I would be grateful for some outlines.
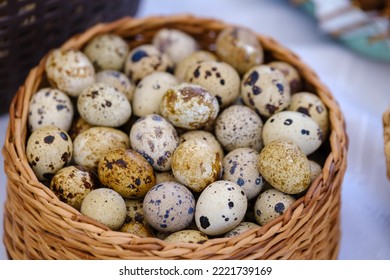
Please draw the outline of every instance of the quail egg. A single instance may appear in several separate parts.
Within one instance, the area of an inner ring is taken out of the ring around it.
[[[144,219],[143,202],[143,198],[133,199],[129,199],[125,198],[126,210],[127,211],[126,218],[126,223],[135,222],[142,223],[146,223],[146,220]]]
[[[190,130],[180,135],[179,138],[180,143],[193,139],[202,139],[206,141],[209,145],[213,147],[214,150],[220,154],[221,158],[225,157],[224,156],[224,151],[221,145],[216,138],[213,133],[203,130]]]
[[[75,165],[64,167],[57,172],[54,176],[50,182],[50,188],[56,195],[61,201],[66,203],[78,210],[80,210],[81,204],[87,194],[91,192],[92,190],[100,187],[99,181],[95,173],[81,166]]]
[[[94,126],[90,124],[85,121],[82,117],[78,116],[79,117],[74,118],[72,122],[71,126],[68,132],[69,136],[71,137],[72,141],[81,133]]]
[[[243,76],[241,84],[241,96],[244,103],[255,110],[259,114],[265,117],[268,117],[287,108],[289,106],[291,97],[290,87],[283,73],[278,69],[265,65],[260,65],[252,68]]]
[[[322,168],[320,164],[312,160],[309,160],[311,174],[310,172],[310,181],[313,182],[322,172]]]
[[[49,54],[46,63],[45,68],[48,80],[52,87],[63,91],[69,95],[76,97],[81,93],[83,89],[95,82],[95,71],[93,65],[85,54],[80,51],[71,49],[67,50],[56,49]]]
[[[171,169],[172,157],[175,150],[179,143],[179,138],[175,129],[174,126],[161,116],[156,114],[151,114],[137,120],[133,125],[130,131],[130,137],[131,147],[139,153],[145,158],[146,158],[156,171],[167,171]]]
[[[97,169],[100,181],[106,186],[113,189],[125,198],[142,198],[155,184],[155,178],[154,171],[152,167],[145,158],[135,151],[131,149],[116,149],[108,152],[100,158]]]
[[[309,161],[306,156],[296,144],[290,141],[284,140],[276,140],[266,145],[260,152],[259,159],[259,170],[265,180],[273,187],[278,190],[288,194],[297,194],[303,192],[309,187],[310,181],[310,173],[311,173]]]
[[[254,110],[244,105],[232,105],[222,111],[216,120],[215,125],[215,134],[217,139],[224,149],[228,151],[231,151],[235,149],[245,147],[254,149],[258,152],[263,146],[262,136],[263,124],[261,119]]]
[[[163,182],[163,183],[156,185],[151,189],[149,191],[144,198],[143,207],[146,221],[155,229],[162,232],[173,232],[184,229],[192,222],[194,216],[195,204],[195,199],[191,191],[181,184],[174,182]]]
[[[125,222],[118,230],[118,231],[128,233],[133,234],[139,237],[143,238],[150,237],[154,237],[153,231],[149,228],[146,224],[134,221],[132,222]]]
[[[299,74],[299,73],[295,67],[288,63],[283,61],[275,61],[268,63],[269,64],[267,65],[275,68],[281,71],[285,76],[290,86],[291,94],[295,93],[301,90],[302,85],[301,82],[301,78]]]
[[[261,225],[264,225],[269,222],[284,214],[287,209],[295,202],[295,198],[291,195],[287,194],[275,189],[269,189],[260,194],[257,199],[255,203],[254,209],[256,221]]]
[[[77,105],[78,110],[82,118],[86,120],[89,124],[100,126],[118,127],[126,123],[130,118],[132,112],[130,103],[126,96],[116,88],[110,85],[103,83],[94,83],[83,90],[82,93],[78,96]]]
[[[58,127],[63,130],[68,131],[71,125],[74,113],[73,105],[68,95],[61,91],[57,89],[49,88],[43,88],[36,92],[32,97],[30,101],[29,107],[29,111],[28,120],[30,131],[33,131],[40,127],[48,125],[53,125]]]
[[[174,74],[180,82],[183,82],[187,71],[191,68],[198,63],[202,61],[215,60],[217,60],[217,58],[213,53],[203,50],[198,50],[193,52],[189,55],[183,59],[178,62],[175,68]]]
[[[214,236],[217,235],[224,234],[239,225],[242,221],[245,215],[247,208],[247,198],[240,186],[232,182],[223,180],[219,180],[210,184],[203,190],[198,199],[195,208],[195,221],[199,230],[208,235]]]
[[[27,159],[38,179],[42,181],[50,180],[60,169],[69,164],[72,158],[73,150],[72,141],[66,131],[63,130],[55,126],[46,126],[39,128],[32,132],[28,139],[26,147],[26,153]]]
[[[170,181],[177,182],[176,178],[174,176],[172,171],[171,170],[169,171],[161,172],[157,172],[155,173],[156,179],[156,184],[158,184],[164,182]]]
[[[121,92],[124,93],[130,102],[132,101],[135,88],[135,86],[124,73],[114,70],[102,70],[96,74],[96,82],[101,83],[105,83],[110,85],[116,88]]]
[[[198,244],[202,244],[209,240],[208,236],[202,232],[198,230],[192,229],[185,229],[183,230],[177,231],[173,233],[172,233],[165,238],[164,241],[171,242],[181,242]]]
[[[224,237],[231,237],[239,235],[249,230],[256,228],[256,229],[261,227],[258,224],[250,222],[241,222],[239,225],[230,231],[226,233],[225,233]]]
[[[126,207],[124,199],[118,193],[111,189],[107,188],[100,188],[91,191],[84,199],[82,203],[80,208],[80,212],[84,215],[95,220],[100,223],[108,227],[113,230],[117,230],[124,224],[126,216]]]

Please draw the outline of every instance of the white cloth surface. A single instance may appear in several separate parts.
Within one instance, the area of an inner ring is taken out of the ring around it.
[[[221,19],[227,22],[246,26],[261,34],[271,36],[297,54],[309,65],[313,68],[320,78],[330,89],[341,106],[347,123],[347,132],[349,136],[348,166],[342,188],[341,221],[342,236],[340,246],[339,259],[390,259],[390,182],[386,176],[386,172],[383,141],[382,114],[390,104],[390,63],[372,60],[354,53],[320,31],[314,19],[292,5],[286,0],[211,0],[142,0],[138,16],[184,13]],[[0,159],[0,235],[3,240],[3,206],[6,194],[6,179],[3,169],[3,158],[1,154]],[[0,142],[4,143],[5,131],[8,124],[8,116],[4,115],[0,117]],[[0,259],[7,259],[4,244],[0,243]]]

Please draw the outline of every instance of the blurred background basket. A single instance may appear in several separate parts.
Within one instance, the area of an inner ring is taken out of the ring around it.
[[[340,195],[346,164],[348,142],[343,114],[336,100],[312,69],[296,55],[273,39],[261,35],[257,36],[265,51],[266,63],[272,60],[284,60],[298,69],[304,83],[304,90],[316,92],[329,111],[330,129],[330,136],[321,149],[322,162],[323,168],[322,173],[312,184],[305,195],[300,198],[280,217],[258,229],[252,229],[236,237],[211,239],[202,244],[186,243],[171,243],[155,238],[140,238],[131,234],[109,230],[104,226],[84,216],[74,208],[60,201],[53,192],[39,181],[27,162],[25,151],[26,140],[29,132],[27,123],[29,100],[41,85],[45,75],[44,67],[47,56],[43,58],[38,66],[31,70],[24,84],[14,98],[10,108],[10,118],[3,150],[5,170],[8,181],[4,215],[4,242],[10,258],[15,259],[336,259],[339,251],[340,231]],[[141,44],[150,43],[155,33],[165,27],[179,29],[193,36],[204,49],[213,50],[216,35],[229,24],[215,19],[203,18],[185,15],[138,18],[126,18],[107,24],[99,24],[79,35],[70,38],[62,47],[66,49],[73,48],[80,49],[97,34],[114,33],[120,35],[129,42],[131,48]]]
[[[66,40],[71,36],[82,31],[91,26],[100,22],[108,22],[126,16],[134,16],[139,8],[140,0],[117,0],[113,1],[99,0],[87,1],[89,0],[26,0],[22,1],[6,0],[1,0],[0,6],[0,114],[8,112],[9,106],[12,98],[26,77],[29,70],[37,64],[42,57],[49,49],[60,46]]]

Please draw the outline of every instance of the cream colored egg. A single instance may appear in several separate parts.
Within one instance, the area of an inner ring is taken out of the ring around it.
[[[81,166],[75,166],[67,166],[59,170],[55,175],[50,182],[50,188],[62,202],[64,202],[70,205],[76,209],[80,211],[81,204],[86,195],[94,189],[97,189],[100,185],[99,181],[95,173]]]
[[[170,181],[177,182],[176,178],[174,176],[172,171],[171,170],[169,171],[161,172],[157,172],[155,173],[156,179],[156,184],[163,183],[161,182],[166,182]]]
[[[107,152],[121,148],[125,149],[130,147],[130,143],[128,135],[118,129],[106,127],[97,127],[99,126],[90,128],[78,135],[75,139],[73,143],[74,147],[74,160],[76,164],[81,165],[88,168],[96,169],[99,161],[102,156],[104,156]]]
[[[192,139],[194,140],[189,140],[182,143],[178,146],[173,155],[172,162],[172,171],[177,181],[186,186],[193,192],[201,192],[208,185],[221,178],[222,172],[222,157],[218,152],[203,139]]]
[[[113,230],[117,230],[122,226],[125,221],[126,215],[126,207],[124,199],[118,193],[111,189],[107,188],[100,188],[92,191],[85,197],[81,205],[80,211],[82,214],[99,222]]]
[[[174,74],[181,83],[182,81],[183,83],[186,72],[188,71],[198,63],[202,61],[211,60],[217,60],[216,56],[212,53],[204,50],[198,50],[193,52],[183,59],[178,62],[175,68]]]
[[[306,190],[310,184],[310,163],[306,156],[294,142],[283,140],[276,140],[264,146],[259,155],[259,170],[265,180],[273,187],[278,190],[288,194],[297,194]]]
[[[255,203],[254,209],[256,221],[261,225],[264,225],[269,222],[284,214],[287,209],[295,202],[295,198],[291,195],[287,194],[275,189],[269,189],[260,194],[257,199]]]
[[[50,53],[47,59],[45,66],[47,77],[51,86],[67,93],[68,95],[76,97],[81,93],[83,89],[95,82],[95,71],[93,65],[85,54],[80,51],[71,49],[67,50],[56,49]]]
[[[291,111],[284,111],[275,114],[266,121],[263,128],[262,134],[264,146],[275,140],[289,140],[295,143],[307,155],[309,155],[316,151],[321,146],[323,139],[322,132],[317,122],[316,122],[310,117],[302,113]]]
[[[131,147],[139,153],[145,158],[146,158],[156,171],[167,171],[171,169],[172,159],[174,151],[179,144],[179,138],[175,129],[174,126],[165,119],[159,115],[151,114],[137,120],[133,125],[130,131],[130,137]]]
[[[35,130],[28,138],[26,148],[26,154],[28,162],[29,163],[38,179],[43,181],[52,179],[52,178],[60,169],[69,164],[72,159],[73,151],[73,146],[72,141],[66,131],[63,130],[55,126],[45,126]]]
[[[210,125],[216,118],[219,112],[219,107],[218,100],[208,91],[204,88],[198,85],[185,83],[180,84],[180,85],[170,89],[163,96],[160,107],[161,113],[164,117],[177,127],[185,129],[199,129]]]
[[[260,65],[252,68],[243,76],[241,84],[241,96],[244,103],[255,110],[259,114],[265,117],[269,117],[275,113],[282,111],[288,107],[290,103],[291,96],[289,83],[281,71],[268,65]]]
[[[164,182],[153,187],[146,195],[144,199],[143,207],[146,221],[155,229],[162,232],[172,232],[184,229],[192,222],[194,216],[195,204],[195,199],[191,191],[181,184],[174,182]]]
[[[143,78],[147,75],[153,72],[157,71],[168,72],[172,72],[173,68],[173,63],[167,54],[162,52],[155,46],[151,44],[144,44],[146,45],[141,45],[131,50],[126,59],[124,70],[124,72],[136,85]]]
[[[49,88],[42,88],[35,93],[31,98],[29,106],[29,110],[28,121],[30,131],[34,131],[38,128],[48,125],[53,125],[58,127],[66,131],[68,131],[71,125],[74,113],[74,110],[72,102],[68,96],[63,92],[57,89]]]
[[[135,88],[135,86],[124,73],[114,70],[102,70],[96,74],[96,82],[101,83],[105,83],[110,85],[116,88],[121,92],[124,93],[130,102],[132,101]]]
[[[253,229],[257,229],[261,227],[257,224],[250,222],[241,222],[239,225],[230,231],[226,233],[225,233],[224,237],[231,237],[239,235],[247,231]]]
[[[206,89],[217,98],[220,108],[224,108],[232,104],[236,100],[240,93],[240,86],[241,80],[239,75],[235,69],[227,63],[219,61],[209,60],[202,61],[194,65],[189,72],[188,70],[184,77],[184,81],[189,83],[198,84]]]
[[[224,234],[236,227],[241,223],[245,215],[247,208],[247,198],[240,186],[232,182],[223,180],[219,180],[207,186],[202,192],[197,200],[195,214],[195,221],[199,230],[208,235],[214,236],[217,235]]]
[[[84,49],[84,53],[86,54],[97,70],[120,70],[123,68],[126,57],[129,51],[129,47],[126,41],[119,36],[114,34],[100,34],[90,40],[86,45]]]
[[[326,137],[329,131],[329,123],[328,110],[320,98],[316,95],[312,93],[308,92],[298,92],[293,94],[291,98],[291,103],[287,110],[296,111],[308,115],[318,123],[323,133],[324,138]]]
[[[149,228],[146,224],[134,221],[132,222],[125,222],[118,230],[118,231],[128,233],[133,234],[139,237],[144,238],[150,237],[154,237],[153,231]]]
[[[264,183],[264,181],[259,171],[259,165],[258,160],[259,154],[256,150],[249,148],[239,148],[234,150],[233,150],[226,155],[223,160],[223,180],[227,180],[235,183],[242,188],[249,199],[256,197],[261,191]]]
[[[219,142],[225,150],[230,151],[239,148],[247,147],[259,151],[263,146],[262,133],[263,127],[263,123],[261,119],[254,110],[244,105],[232,105],[222,111],[216,120],[215,127],[215,135]]]
[[[224,156],[224,151],[221,145],[216,138],[214,134],[208,131],[202,130],[192,130],[184,133],[180,135],[179,139],[180,143],[193,139],[202,139],[206,141],[214,150],[220,154],[221,158],[225,157]]]
[[[171,242],[183,242],[188,243],[201,244],[205,243],[209,239],[207,235],[198,230],[191,229],[185,229],[187,230],[182,230],[172,233],[165,238],[164,241]]]
[[[118,127],[126,123],[130,119],[132,111],[130,103],[125,94],[113,86],[103,83],[94,83],[83,90],[81,94],[78,96],[77,105],[78,110],[82,118],[92,125],[114,127]]]
[[[132,104],[134,115],[141,117],[151,114],[161,114],[160,109],[160,104],[163,96],[167,90],[175,86],[179,83],[176,77],[171,74],[166,72],[156,71],[144,77],[138,84],[135,90]]]
[[[198,45],[195,39],[190,35],[182,31],[177,29],[167,28],[162,28],[153,36],[152,42],[159,50],[167,54],[170,58],[175,64],[177,63],[198,49]]]
[[[320,164],[312,160],[309,160],[311,174],[310,172],[310,181],[313,182],[322,172],[322,168]]]
[[[273,61],[269,63],[268,64],[268,65],[277,69],[281,71],[285,76],[290,86],[291,94],[295,93],[301,90],[302,86],[301,78],[299,73],[297,69],[292,65],[286,62],[282,61]]]

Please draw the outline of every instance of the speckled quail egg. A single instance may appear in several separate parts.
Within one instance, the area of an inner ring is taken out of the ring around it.
[[[126,123],[130,119],[132,111],[130,102],[125,95],[116,88],[110,85],[103,83],[94,83],[83,90],[81,94],[78,96],[77,105],[78,111],[83,119],[84,119],[89,123],[93,125],[114,127],[118,127]]]
[[[292,95],[290,105],[288,108],[289,111],[296,111],[308,115],[318,123],[323,133],[324,139],[328,133],[329,129],[329,124],[328,111],[321,99],[316,95],[312,93],[308,92],[299,92]]]
[[[194,216],[195,204],[195,199],[191,191],[181,184],[174,182],[165,182],[154,186],[144,197],[144,202],[143,207],[146,221],[155,229],[162,232],[173,232],[184,229],[192,222]]]
[[[203,130],[191,130],[185,132],[179,136],[179,139],[180,143],[193,139],[202,139],[206,141],[214,150],[220,154],[221,158],[225,157],[224,156],[224,151],[221,145],[216,138],[211,132]]]
[[[186,230],[182,230],[172,233],[165,238],[164,241],[171,242],[181,242],[198,244],[202,244],[209,240],[208,236],[202,232],[198,230],[190,229],[184,229]]]
[[[243,105],[232,105],[222,111],[216,120],[215,125],[215,134],[217,139],[224,149],[228,151],[231,151],[235,149],[245,147],[254,149],[258,152],[263,146],[262,133],[263,127],[263,123],[259,115],[253,110],[247,106]]]
[[[125,222],[118,230],[118,231],[128,233],[133,234],[139,237],[143,238],[150,237],[154,237],[153,231],[148,227],[148,225],[134,221],[132,222]]]
[[[271,142],[279,139],[290,140],[299,146],[300,149],[307,155],[311,154],[321,146],[323,139],[322,132],[317,122],[316,122],[310,117],[302,113],[291,111],[282,111],[271,116],[264,124],[262,134],[264,146]]]
[[[301,83],[301,79],[300,75],[298,71],[295,67],[288,63],[283,61],[275,61],[268,63],[268,65],[277,69],[281,71],[285,76],[290,86],[291,94],[295,93],[301,90],[302,85]]]
[[[244,103],[255,110],[259,114],[265,117],[268,117],[287,108],[289,106],[291,97],[290,88],[289,84],[283,73],[278,69],[265,65],[260,65],[252,68],[243,76],[241,84],[241,96]]]
[[[84,215],[91,218],[113,230],[117,230],[124,224],[126,216],[126,207],[124,199],[118,193],[111,189],[107,188],[100,188],[91,191],[84,199],[81,205],[80,212]]]
[[[89,168],[96,169],[99,161],[102,156],[109,151],[121,148],[125,149],[130,147],[130,143],[129,138],[127,134],[118,129],[107,127],[103,127],[95,126],[97,127],[92,127],[81,133],[77,136],[73,142],[74,152],[73,158],[75,163],[83,166]]]
[[[200,195],[197,201],[195,209],[195,221],[199,230],[208,235],[214,236],[217,235],[224,234],[237,226],[241,223],[245,215],[247,208],[247,198],[240,186],[232,182],[223,180],[219,180],[207,186]]]
[[[264,181],[259,171],[258,160],[259,154],[256,150],[249,148],[238,148],[233,150],[226,155],[223,160],[223,180],[226,180],[234,182],[242,188],[249,199],[251,199],[255,197],[261,192]]]
[[[177,182],[176,178],[174,176],[172,171],[170,170],[171,171],[159,172],[155,172],[156,181],[156,185],[157,184],[164,182],[170,181]]]
[[[193,192],[200,192],[209,184],[221,178],[222,172],[222,156],[206,141],[202,139],[193,139],[181,143],[174,152],[172,160],[172,171],[177,181],[186,186]]]
[[[207,126],[215,120],[219,112],[219,106],[217,98],[214,96],[207,90],[203,87],[193,84],[183,83],[166,91],[162,99],[160,107],[161,113],[170,122],[177,127],[185,129],[198,129]]]
[[[29,109],[28,122],[30,131],[33,131],[40,127],[48,125],[53,125],[58,127],[66,131],[68,131],[71,125],[74,113],[73,105],[68,95],[61,91],[57,89],[49,88],[42,88],[35,93],[32,97],[29,104]]]
[[[95,82],[95,71],[93,65],[85,54],[77,50],[66,50],[56,49],[49,54],[46,63],[45,68],[48,80],[53,88],[57,88],[71,96],[78,96],[84,88]]]
[[[245,27],[231,26],[221,31],[218,35],[216,41],[216,52],[219,58],[233,66],[240,74],[244,74],[246,72],[252,67],[262,63],[264,55],[262,46],[259,41],[256,34],[251,30]]]
[[[287,209],[295,202],[295,198],[291,195],[287,194],[275,189],[269,189],[260,194],[257,199],[255,203],[254,209],[256,220],[260,225],[264,225],[269,222],[284,214]]]
[[[131,149],[116,149],[108,152],[100,158],[97,170],[100,181],[106,186],[113,189],[125,198],[142,198],[155,184],[155,177],[153,168],[143,156]]]
[[[224,237],[231,237],[239,235],[249,230],[254,229],[260,228],[260,226],[258,224],[250,222],[241,222],[239,225],[230,231],[226,233],[225,233]]]
[[[154,45],[161,51],[167,54],[170,58],[175,64],[189,55],[198,49],[198,45],[196,41],[193,37],[186,33],[180,30],[176,29],[166,28],[162,28],[155,34],[152,40],[153,45]]]
[[[50,188],[56,195],[61,201],[66,203],[78,210],[80,210],[81,204],[87,194],[93,190],[99,188],[100,184],[98,179],[95,173],[81,166],[75,165],[64,167],[57,172],[54,176],[50,182]]]
[[[90,40],[86,45],[83,51],[86,54],[97,70],[121,70],[123,66],[129,51],[129,47],[126,41],[119,36],[114,34],[100,34]]]
[[[105,83],[110,85],[116,88],[123,93],[124,93],[130,102],[132,101],[135,88],[135,86],[124,73],[114,70],[102,70],[96,74],[96,82],[101,83]]]
[[[162,52],[155,46],[151,44],[144,44],[146,45],[141,45],[131,50],[127,57],[125,64],[124,72],[136,85],[143,78],[147,75],[155,71],[173,72],[173,63],[167,54]]]
[[[188,70],[198,63],[202,61],[215,60],[217,60],[217,57],[212,53],[208,51],[202,50],[198,50],[191,53],[191,54],[187,56],[183,59],[178,62],[175,68],[174,73],[177,78],[180,82],[183,82],[184,80],[185,75]]]
[[[73,148],[72,141],[66,131],[63,130],[55,126],[46,126],[39,128],[32,132],[28,139],[26,147],[26,153],[27,159],[39,181],[43,181],[52,179],[56,172],[68,164],[69,164],[72,158]]]
[[[322,168],[320,164],[312,160],[309,160],[311,174],[310,172],[310,181],[313,182],[322,172]]]
[[[125,198],[126,210],[126,223],[133,222],[146,223],[146,221],[144,217],[143,204],[143,198],[133,199],[129,199]]]
[[[179,138],[175,129],[174,126],[161,116],[156,114],[151,114],[137,120],[133,125],[130,131],[130,139],[131,147],[139,153],[145,158],[146,158],[156,171],[167,171],[171,169],[172,157],[175,150],[179,143]]]
[[[85,121],[82,117],[78,116],[79,117],[74,118],[71,125],[70,129],[68,131],[69,136],[71,137],[72,141],[81,133],[94,126]]]
[[[175,86],[179,83],[176,77],[171,74],[166,72],[156,71],[144,77],[138,84],[135,90],[132,105],[133,111],[136,116],[142,117],[151,114],[160,114],[160,104],[163,96],[167,90]]]
[[[240,94],[240,86],[241,80],[239,75],[235,69],[227,63],[218,61],[209,60],[207,61],[202,61],[194,65],[191,70],[187,71],[184,77],[185,82],[197,84],[205,88],[217,98],[220,108],[225,108],[234,102]]]
[[[297,194],[302,192],[308,188],[310,183],[310,163],[306,156],[295,143],[285,140],[276,140],[264,146],[259,155],[259,170],[265,180],[273,187],[278,190],[288,194]]]

